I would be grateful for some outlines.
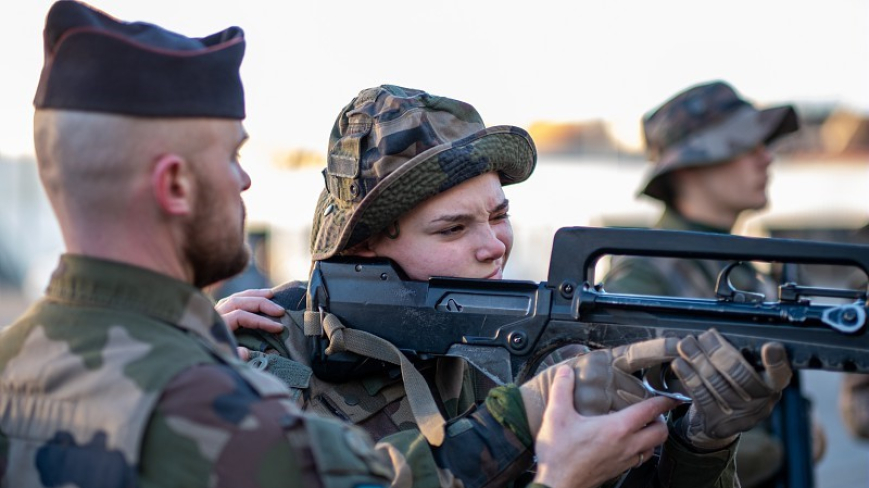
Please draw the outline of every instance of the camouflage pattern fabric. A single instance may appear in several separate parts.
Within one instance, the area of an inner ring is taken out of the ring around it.
[[[205,295],[185,283],[134,266],[65,254],[54,274],[44,298],[0,335],[0,457],[1,485],[18,488],[72,486],[92,488],[140,486],[183,487],[244,487],[305,486],[322,487],[387,486],[393,473],[386,451],[375,451],[365,434],[347,425],[302,415],[278,380],[242,364],[235,355],[235,341]]]
[[[705,298],[714,298],[718,273],[729,263],[720,261],[641,257],[633,256],[613,256],[611,268],[604,279],[604,289],[609,292]],[[763,486],[778,471],[783,461],[783,447],[780,441],[768,433],[769,426],[762,424],[741,435],[740,449],[736,452],[736,464],[739,468],[738,474],[742,486],[749,488]],[[775,288],[769,279],[759,275],[754,267],[747,264],[734,269],[731,274],[731,281],[736,289],[762,293],[770,300],[775,296]],[[671,208],[667,208],[654,228],[707,232],[729,233],[729,230],[717,229],[687,220]],[[729,470],[736,469],[730,465]]]
[[[340,113],[332,129],[324,175],[326,187],[321,194],[315,211],[311,245],[313,260],[327,259],[373,236],[421,202],[478,175],[491,171],[498,171],[503,185],[521,182],[529,177],[536,165],[536,150],[530,136],[521,128],[510,126],[485,127],[481,117],[471,105],[457,100],[431,95],[423,91],[389,85],[362,90]]]
[[[753,149],[761,143],[769,144],[783,135],[797,131],[799,124],[795,110],[790,105],[774,107],[760,110],[739,96],[729,84],[719,81],[694,86],[678,94],[644,117],[643,125],[647,158],[655,164],[642,187],[641,193],[663,201],[669,201],[670,193],[664,177],[673,171],[681,168],[720,164],[731,160]]]
[[[715,288],[719,274],[730,262],[707,260],[698,260],[671,258],[656,258],[629,256],[612,256],[610,269],[604,279],[604,289],[608,292],[704,298],[715,298]],[[747,263],[732,270],[730,275],[733,286],[741,290],[763,293],[769,300],[776,297],[776,287],[769,279],[759,275],[754,267]],[[718,233],[729,233],[729,230],[720,229],[689,221],[673,209],[668,207],[654,227],[659,229],[678,230]]]
[[[434,471],[444,480],[458,480],[465,486],[521,486],[532,464],[529,430],[519,389],[513,385],[497,387],[463,361],[453,358],[444,358],[421,365],[420,369],[441,409],[448,416],[447,438],[441,447],[428,446],[417,428],[406,398],[400,375],[393,371],[387,371],[345,383],[328,383],[312,375],[303,385],[292,376],[283,379],[297,391],[302,408],[353,423],[362,428],[394,456],[402,455],[409,471],[415,473]],[[666,487],[675,488],[733,488],[735,445],[726,450],[703,454],[693,453],[669,441],[657,456],[638,469],[631,470],[608,485],[623,488]],[[304,282],[292,282],[275,289],[276,300],[288,310],[281,320],[286,329],[279,335],[265,334],[257,330],[237,329],[238,343],[253,350],[284,357],[288,361],[310,365],[304,334],[305,286]],[[554,362],[585,351],[581,346],[569,346],[550,359]],[[521,425],[508,419],[523,418]]]
[[[291,377],[281,376],[298,394],[302,408],[325,417],[340,419],[363,428],[381,446],[390,445],[390,452],[404,456],[411,472],[437,471],[445,479],[459,480],[465,486],[499,486],[494,480],[511,480],[520,477],[532,464],[531,446],[521,440],[530,438],[527,423],[517,427],[521,430],[518,434],[500,423],[487,408],[479,406],[495,383],[487,382],[462,360],[457,358],[442,358],[418,365],[440,409],[448,419],[445,442],[439,447],[429,446],[418,428],[410,407],[398,367],[391,367],[357,380],[338,383],[325,381],[312,374],[306,382],[306,387]],[[265,334],[257,330],[240,329],[235,332],[239,344],[255,351],[282,356],[287,361],[310,367],[303,322],[305,283],[292,282],[275,289],[276,300],[289,311],[280,320],[285,327],[281,335]],[[505,397],[522,398],[517,387],[503,387]],[[524,410],[510,416],[525,418]],[[516,402],[506,402],[507,408],[515,408]]]

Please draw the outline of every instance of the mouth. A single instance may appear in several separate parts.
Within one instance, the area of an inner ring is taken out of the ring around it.
[[[493,272],[486,276],[481,279],[493,279],[500,280],[502,277],[502,269],[498,266]]]

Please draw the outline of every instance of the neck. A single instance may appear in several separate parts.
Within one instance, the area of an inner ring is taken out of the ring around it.
[[[707,226],[729,231],[732,230],[739,216],[739,212],[721,208],[710,204],[707,200],[699,199],[690,203],[683,200],[677,200],[674,205],[674,209],[681,215],[688,220],[702,224]]]
[[[181,257],[180,247],[176,246],[165,229],[162,233],[158,230],[150,231],[147,225],[136,225],[136,220],[132,219],[129,227],[135,227],[134,230],[116,228],[120,226],[109,226],[102,223],[97,226],[75,226],[75,231],[64,228],[64,238],[67,252],[129,264],[163,274],[187,283],[192,283],[192,273]]]

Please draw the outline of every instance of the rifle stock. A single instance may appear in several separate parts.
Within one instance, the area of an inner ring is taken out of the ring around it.
[[[804,287],[791,283],[781,286],[778,301],[762,301],[757,295],[730,288],[725,271],[719,280],[718,299],[681,298],[608,293],[594,282],[594,266],[603,255],[629,255],[745,261],[847,265],[869,271],[869,247],[785,239],[757,238],[679,231],[574,227],[560,229],[555,236],[547,282],[434,278],[426,282],[410,281],[389,261],[330,260],[317,263],[310,278],[308,311],[323,309],[335,314],[346,326],[367,331],[391,342],[408,356],[422,359],[446,355],[463,357],[498,382],[521,382],[530,377],[547,354],[563,345],[578,343],[594,348],[611,347],[658,337],[682,337],[715,327],[753,363],[760,365],[760,348],[767,341],[783,342],[793,367],[868,373],[869,369],[869,336],[866,332],[867,290],[840,290]],[[314,363],[330,364],[334,373],[346,376],[351,368],[335,367],[335,363],[348,358],[326,358],[323,347],[314,347]],[[813,304],[809,297],[849,298],[852,302],[841,305]]]

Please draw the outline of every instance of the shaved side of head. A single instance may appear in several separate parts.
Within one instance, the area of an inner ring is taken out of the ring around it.
[[[156,119],[87,112],[48,110],[37,110],[34,120],[34,137],[40,177],[51,201],[60,216],[80,222],[97,218],[103,221],[125,217],[126,206],[134,202],[128,197],[149,182],[149,175],[157,158],[167,153],[174,153],[191,161],[191,169],[197,173],[204,171],[192,164],[199,152],[207,148],[210,141],[208,134],[210,125],[206,119]]]

